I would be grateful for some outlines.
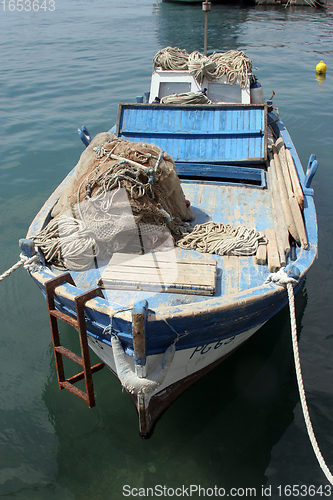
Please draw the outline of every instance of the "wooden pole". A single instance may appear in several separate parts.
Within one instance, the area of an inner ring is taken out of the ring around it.
[[[286,256],[289,255],[290,251],[289,234],[284,215],[281,198],[278,188],[278,184],[275,165],[274,160],[270,153],[269,157],[270,159],[269,176],[270,184],[270,188],[272,192],[273,210],[274,222],[281,264],[282,266],[286,264]]]
[[[294,193],[301,209],[302,211],[304,208],[304,196],[303,192],[296,169],[290,150],[286,148],[286,157],[289,171],[292,183]]]
[[[256,263],[259,265],[265,265],[267,261],[267,244],[265,243],[259,243],[258,248],[256,254]],[[260,235],[263,237],[265,237],[265,235],[263,231],[260,231]]]
[[[276,147],[278,154],[283,175],[285,182],[290,205],[291,211],[295,224],[300,240],[302,247],[306,249],[308,248],[308,241],[307,237],[303,218],[300,207],[296,199],[293,189],[287,162],[285,146],[282,138],[279,138],[276,142]]]
[[[135,367],[136,373],[138,377],[142,378],[146,377],[147,372],[146,359],[146,323],[148,304],[146,300],[142,300],[144,301],[135,302],[133,306],[132,315],[132,330],[133,344]]]
[[[293,196],[290,200],[290,204],[293,216],[297,229],[300,238],[301,244],[303,248],[308,249],[309,245],[305,227],[304,220],[302,215],[301,210],[295,196]]]
[[[275,232],[273,229],[267,228],[265,232],[268,241],[267,246],[267,252],[268,268],[270,272],[277,272],[281,267]]]
[[[282,207],[285,218],[286,223],[288,230],[299,246],[301,243],[300,238],[294,221],[290,206],[287,190],[282,171],[282,169],[276,147],[273,144],[274,163],[277,177],[278,187],[281,197]]]
[[[282,138],[279,138],[276,142],[275,146],[278,153],[278,155],[282,171],[282,172],[286,187],[288,196],[289,198],[294,195],[293,194],[293,189],[288,167],[285,152],[284,143]]]

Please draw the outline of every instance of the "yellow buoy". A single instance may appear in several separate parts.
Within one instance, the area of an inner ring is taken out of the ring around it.
[[[316,72],[319,73],[326,73],[327,67],[325,63],[321,60],[316,66]]]

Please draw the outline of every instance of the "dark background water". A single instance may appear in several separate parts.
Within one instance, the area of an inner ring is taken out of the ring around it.
[[[283,488],[287,485],[327,485],[326,480],[317,463],[308,439],[300,406],[293,364],[288,309],[283,310],[236,353],[177,400],[159,422],[150,441],[139,439],[136,411],[128,396],[107,369],[95,375],[96,408],[89,410],[83,402],[57,387],[45,299],[24,270],[20,269],[0,284],[0,498],[98,500],[123,498],[123,486],[139,487],[198,485],[207,488],[255,488],[260,499],[262,486],[271,487],[271,498],[285,498]],[[13,265],[19,258],[18,240],[25,235],[30,222],[45,200],[76,162],[83,148],[76,129],[85,123],[92,135],[110,128],[116,120],[118,102],[131,101],[149,89],[153,55],[167,44],[191,50],[203,50],[204,17],[200,5],[184,5],[141,0],[110,1],[94,0],[55,0],[55,10],[9,11],[7,2],[0,4],[0,207],[1,273]],[[241,48],[252,59],[267,98],[275,91],[274,101],[292,136],[304,165],[312,152],[318,156],[319,168],[313,182],[319,227],[319,256],[296,300],[302,366],[310,413],[319,444],[328,466],[333,470],[332,276],[333,272],[332,195],[333,182],[332,51],[333,7],[322,11],[309,8],[259,7],[234,2],[227,5],[213,5],[209,18],[208,51]],[[315,66],[323,58],[329,68],[325,81],[316,81]],[[65,345],[74,345],[73,330],[65,326],[61,329]]]

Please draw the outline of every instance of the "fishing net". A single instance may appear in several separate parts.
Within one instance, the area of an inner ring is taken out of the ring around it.
[[[182,190],[173,159],[154,144],[128,142],[106,132],[97,136],[83,153],[74,171],[66,183],[66,187],[52,211],[52,219],[48,224],[35,238],[35,243],[43,252],[46,260],[56,266],[76,270],[87,269],[91,267],[97,257],[102,261],[109,258],[114,252],[147,253],[160,246],[171,234],[176,241],[187,229],[187,223],[192,217],[191,210]]]

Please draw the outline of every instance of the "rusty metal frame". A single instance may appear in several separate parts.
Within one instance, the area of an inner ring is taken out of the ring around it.
[[[54,296],[56,287],[66,283],[76,286],[69,272],[65,273],[45,282],[45,288],[52,339],[57,375],[59,387],[60,391],[64,388],[68,390],[86,402],[90,408],[95,407],[95,399],[93,385],[92,374],[105,366],[104,363],[99,363],[91,367],[85,318],[84,313],[85,302],[97,296],[103,297],[102,290],[98,287],[94,288],[75,297],[76,319],[56,309]],[[57,319],[59,319],[72,326],[78,331],[81,351],[81,357],[61,345]],[[80,365],[84,370],[66,380],[62,356],[65,356]],[[85,380],[86,393],[73,384],[83,379]]]

